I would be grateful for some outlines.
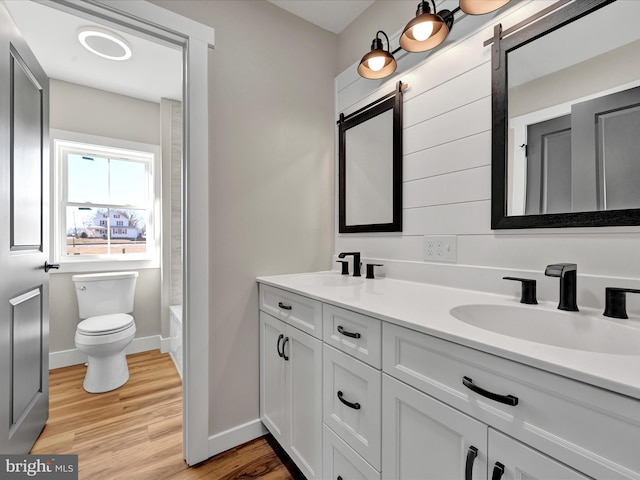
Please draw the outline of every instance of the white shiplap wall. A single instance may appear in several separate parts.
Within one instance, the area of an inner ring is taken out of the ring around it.
[[[492,281],[505,273],[520,273],[538,279],[540,296],[552,299],[557,297],[557,280],[546,278],[542,274],[547,263],[576,262],[582,279],[580,299],[587,304],[598,308],[603,303],[604,285],[640,288],[640,227],[628,227],[577,229],[538,229],[511,231],[492,231],[490,227],[491,125],[491,47],[483,47],[484,41],[492,36],[494,24],[502,23],[504,30],[555,2],[542,0],[521,1],[510,8],[491,15],[458,19],[445,45],[430,54],[401,54],[397,74],[385,80],[373,81],[358,77],[355,64],[336,78],[336,119],[340,112],[348,113],[391,91],[398,80],[410,84],[404,95],[404,133],[403,233],[399,234],[336,234],[336,252],[360,250],[365,258],[379,260],[387,266],[387,275],[412,271],[411,277],[457,285],[462,274],[486,285],[463,282],[465,287],[510,292],[519,288],[502,281]],[[458,265],[428,263],[423,261],[422,252],[423,235],[457,235]],[[630,298],[629,310],[640,310],[640,300]],[[438,8],[454,8],[458,2],[445,1]],[[392,50],[398,43],[398,32],[391,40]]]

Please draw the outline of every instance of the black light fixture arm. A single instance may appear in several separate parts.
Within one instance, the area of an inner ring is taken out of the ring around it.
[[[379,37],[380,34],[384,35],[385,38],[387,43],[387,51],[390,52],[390,43],[389,39],[387,35],[384,31],[380,30],[376,33],[376,36],[374,40],[375,45],[376,43],[376,48],[383,49],[384,49],[383,46],[382,41]]]

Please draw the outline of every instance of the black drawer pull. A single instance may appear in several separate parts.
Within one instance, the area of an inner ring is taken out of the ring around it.
[[[281,357],[281,359],[284,355],[284,353],[283,348],[281,352],[281,348],[280,343],[284,337],[284,335],[282,334],[280,334],[277,341],[277,349],[279,357]]]
[[[478,454],[478,450],[475,446],[470,446],[467,453],[465,469],[465,480],[472,480],[473,472],[473,467],[475,459]]]
[[[283,302],[279,302],[278,304],[279,308],[286,310],[291,310],[293,306],[285,304]]]
[[[503,395],[494,393],[486,390],[480,387],[476,386],[471,378],[464,376],[462,381],[463,385],[475,392],[481,395],[497,402],[512,406],[518,405],[518,398],[514,396],[510,395]]]
[[[285,337],[283,342],[282,345],[282,356],[286,362],[287,361],[289,360],[289,358],[285,353],[285,346],[288,342],[289,341],[289,337]]]
[[[361,405],[358,403],[353,403],[348,401],[343,398],[343,392],[338,390],[337,395],[338,399],[344,404],[349,407],[353,409],[357,410],[361,409]]]
[[[491,480],[501,480],[505,470],[505,466],[499,462],[496,462],[493,469]]]
[[[355,333],[353,332],[346,331],[342,326],[338,326],[337,328],[338,332],[345,336],[357,339],[360,338],[361,338],[361,334],[356,332]]]

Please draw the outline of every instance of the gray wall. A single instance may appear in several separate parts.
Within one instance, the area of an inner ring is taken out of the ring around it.
[[[265,1],[218,1],[152,0],[156,4],[215,28],[216,47],[209,52],[210,171],[209,188],[211,216],[210,293],[210,431],[213,435],[254,420],[259,417],[259,324],[256,276],[327,269],[331,267],[334,230],[334,78],[336,73],[337,37]]]
[[[150,144],[160,145],[159,104],[139,100],[57,80],[51,78],[50,89],[50,125],[52,129],[64,130]],[[75,330],[79,320],[77,303],[69,266],[63,266],[59,273],[50,274],[50,352],[56,352],[75,348],[74,339]],[[137,282],[134,313],[137,329],[136,337],[141,337],[160,334],[160,268],[140,270]]]

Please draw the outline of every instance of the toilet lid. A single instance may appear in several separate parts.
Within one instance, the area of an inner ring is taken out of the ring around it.
[[[120,314],[114,314],[90,317],[80,322],[77,328],[78,333],[86,335],[103,335],[120,332],[130,327],[134,322],[133,316],[122,313]]]

